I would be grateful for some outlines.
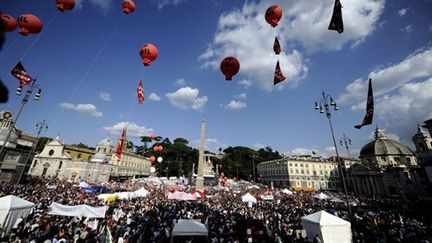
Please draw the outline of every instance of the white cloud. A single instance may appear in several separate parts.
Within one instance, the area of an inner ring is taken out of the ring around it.
[[[282,71],[287,78],[284,82],[275,87],[279,89],[286,85],[294,86],[308,74],[308,60],[299,48],[303,46],[308,54],[319,51],[340,50],[346,44],[358,45],[375,30],[380,15],[384,6],[384,0],[366,0],[362,1],[352,0],[343,1],[347,7],[343,9],[345,28],[343,35],[339,35],[333,31],[327,30],[333,7],[333,1],[312,0],[306,1],[276,1],[284,10],[283,16],[277,30],[279,39],[284,50],[278,57],[271,53],[276,30],[268,25],[264,19],[265,10],[269,6],[267,1],[262,0],[257,2],[247,0],[241,9],[236,9],[221,15],[219,19],[218,25],[213,42],[209,46],[207,50],[202,53],[199,59],[203,61],[203,67],[219,68],[220,61],[226,56],[236,56],[240,63],[240,74],[245,76],[262,89],[269,91],[273,89],[273,78],[276,61],[280,61]]]
[[[242,94],[234,95],[234,98],[239,99],[246,99],[247,98],[247,94],[245,93],[240,93]]]
[[[205,96],[199,97],[199,89],[193,89],[190,87],[183,87],[172,93],[168,93],[165,95],[173,106],[177,107],[181,109],[186,109],[191,108],[197,110],[202,110],[208,100],[207,96]]]
[[[99,96],[102,100],[107,101],[111,101],[111,95],[109,93],[101,91],[99,94]]]
[[[70,103],[61,103],[58,105],[64,109],[73,110],[74,110],[79,113],[95,117],[102,117],[103,115],[103,113],[97,110],[96,106],[92,104],[79,104],[75,105]]]
[[[150,128],[146,128],[145,126],[140,126],[133,122],[125,121],[123,121],[109,127],[103,127],[103,129],[111,134],[120,135],[122,131],[122,129],[126,127],[127,129],[126,131],[127,137],[135,137],[137,138],[143,136],[147,136],[151,135],[154,131],[154,130]]]
[[[160,101],[161,97],[159,96],[155,93],[151,93],[148,98],[149,99],[153,101]]]
[[[218,153],[219,153],[218,149],[221,148],[223,149],[228,147],[228,145],[219,141],[215,138],[208,138],[206,139],[205,150],[211,151],[217,154]],[[196,139],[192,141],[192,145],[198,149],[199,149],[200,141],[200,139]]]
[[[114,2],[113,0],[76,0],[76,8],[78,9],[82,9],[83,5],[86,3],[90,3],[94,6],[101,10],[104,14],[107,14],[111,8]]]
[[[158,9],[161,9],[165,7],[166,6],[172,5],[175,6],[179,5],[179,4],[187,2],[189,0],[154,0],[156,1],[153,1],[157,3]]]
[[[234,100],[231,100],[230,103],[225,106],[225,109],[235,110],[239,109],[243,109],[247,107],[247,104],[243,102]]]
[[[403,28],[401,28],[401,31],[407,33],[408,34],[412,32],[412,25],[408,25]]]
[[[295,155],[311,155],[313,150],[314,151],[316,152],[317,150],[309,148],[294,148],[290,153],[290,154]]]
[[[432,65],[432,48],[428,48],[417,51],[413,53],[406,58],[402,62],[385,67],[381,67],[371,72],[368,76],[372,78],[372,84],[375,98],[382,95],[395,90],[408,83],[416,79],[428,77],[432,76],[432,69],[430,68]],[[338,98],[338,102],[341,104],[352,104],[366,99],[368,84],[368,79],[364,80],[360,78],[346,86],[345,93]]]
[[[182,78],[180,78],[176,80],[175,83],[179,86],[184,86],[186,84],[186,80]]]
[[[326,151],[330,153],[335,155],[335,151],[336,151],[334,146],[330,146],[332,147],[326,147],[325,150]]]
[[[398,13],[399,16],[402,17],[406,14],[409,9],[410,8],[406,8],[399,10]]]
[[[243,86],[245,88],[250,88],[248,87],[252,86],[252,81],[248,79],[244,79],[240,81],[239,80],[239,84]]]
[[[432,32],[432,23],[430,26],[429,24],[428,31],[431,32]]]

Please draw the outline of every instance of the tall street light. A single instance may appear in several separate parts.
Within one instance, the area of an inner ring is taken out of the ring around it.
[[[41,131],[46,131],[48,130],[48,126],[45,120],[45,118],[43,121],[36,124],[37,133],[37,137],[38,141],[32,146],[31,150],[28,154],[24,162],[24,166],[17,181],[17,184],[19,184],[29,161],[29,159],[33,152],[36,150],[37,144],[39,142],[40,134],[43,132]]]
[[[9,139],[13,129],[18,119],[19,118],[24,107],[27,103],[34,90],[37,90],[37,92],[35,96],[34,95],[34,100],[38,101],[39,100],[41,95],[41,91],[42,91],[38,84],[37,86],[36,83],[37,79],[33,79],[33,80],[28,87],[28,88],[21,102],[21,106],[12,124],[9,128],[9,131],[1,148],[0,149],[0,155],[1,155],[5,147],[7,142]],[[22,91],[22,86],[19,86],[16,91],[16,95],[21,95]]]
[[[345,136],[345,134],[343,134],[343,138],[341,139],[340,140],[340,144],[341,146],[345,146],[346,150],[347,150],[348,158],[351,158],[349,150],[349,147],[352,145],[351,140],[350,138]]]
[[[252,181],[255,182],[256,182],[256,172],[255,163],[255,159],[259,157],[255,154],[251,154],[250,156],[252,164],[252,171],[253,169],[252,177],[253,175]]]
[[[330,95],[326,95],[324,91],[322,91],[322,98],[319,103],[315,101],[315,110],[319,110],[319,111],[322,115],[325,111],[325,113],[328,119],[331,131],[333,143],[335,148],[336,154],[336,159],[338,164],[338,168],[341,179],[343,186],[346,201],[350,217],[351,215],[351,208],[349,202],[348,194],[344,175],[338,151],[338,147],[337,147],[331,120],[331,114],[330,107],[333,107],[336,112],[339,109],[334,99]],[[324,109],[323,111],[323,107],[324,105]]]

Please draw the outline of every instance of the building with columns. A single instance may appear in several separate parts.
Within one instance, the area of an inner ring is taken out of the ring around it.
[[[279,187],[287,187],[296,190],[310,191],[321,190],[335,190],[342,188],[341,185],[337,164],[334,160],[327,160],[320,157],[315,158],[308,156],[294,156],[292,157],[286,157],[281,159],[262,162],[257,165],[258,176],[262,183],[267,185],[271,185]],[[341,157],[342,163],[348,168],[355,164],[359,163],[360,161],[356,159],[344,158]]]
[[[428,119],[430,120],[425,121],[423,127],[427,129],[429,133],[423,131],[419,124],[417,133],[413,136],[412,140],[415,145],[416,149],[415,153],[418,159],[419,165],[425,170],[430,184],[432,183],[432,127],[432,119]],[[432,194],[432,189],[430,190],[431,194]]]
[[[99,183],[114,179],[127,179],[137,177],[145,177],[150,175],[151,164],[148,158],[135,154],[130,150],[126,148],[126,142],[124,146],[121,160],[119,162],[115,154],[115,148],[110,139],[104,139],[99,142],[94,150],[86,149],[63,144],[58,137],[46,144],[42,152],[36,155],[32,163],[29,175],[35,176],[52,177],[64,180],[76,180],[85,181],[91,183],[95,182]]]
[[[425,173],[418,164],[415,154],[412,150],[400,142],[387,138],[383,130],[376,128],[375,135],[375,139],[362,147],[359,157],[361,160],[361,164],[353,165],[347,172],[348,189],[358,194],[379,197],[390,197],[395,196],[403,198],[414,197],[417,195],[425,193]]]

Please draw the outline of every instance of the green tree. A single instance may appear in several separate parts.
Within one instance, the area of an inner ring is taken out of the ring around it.
[[[36,153],[40,153],[43,149],[46,144],[52,139],[48,137],[40,137],[37,143],[35,150]]]

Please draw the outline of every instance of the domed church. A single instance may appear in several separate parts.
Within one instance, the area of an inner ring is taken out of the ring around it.
[[[360,194],[378,197],[398,197],[404,199],[410,198],[423,193],[422,185],[424,185],[424,170],[418,165],[416,154],[407,146],[397,141],[387,138],[383,130],[377,127],[375,133],[375,139],[362,147],[359,157],[361,160],[361,164],[353,165],[347,172],[347,178],[350,191]]]

